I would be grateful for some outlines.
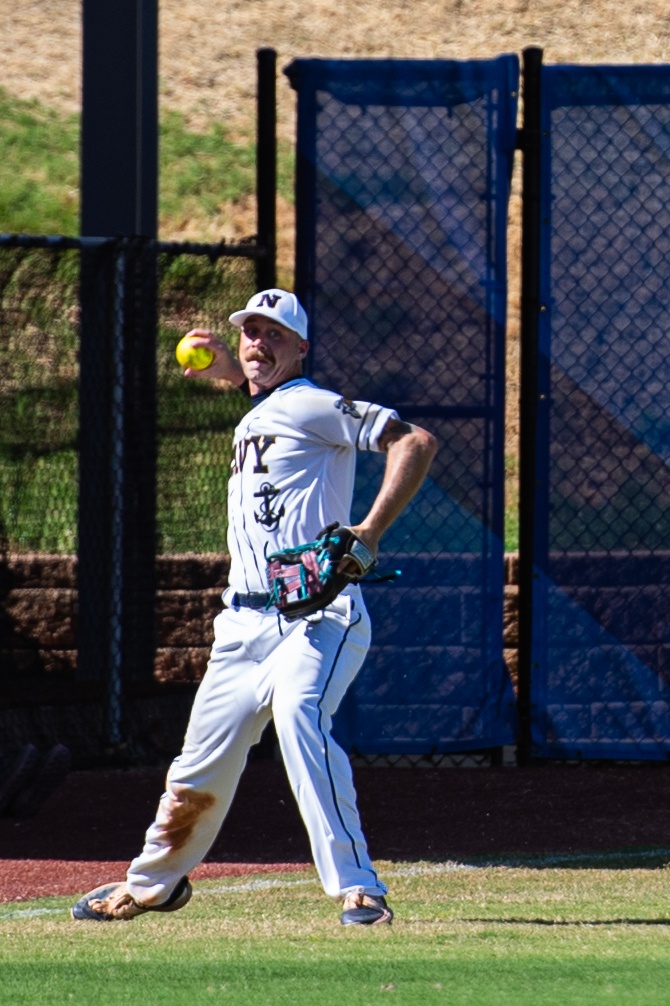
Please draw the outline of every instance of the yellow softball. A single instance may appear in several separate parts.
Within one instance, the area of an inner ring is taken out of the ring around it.
[[[204,370],[210,366],[214,358],[214,352],[207,347],[199,346],[193,346],[191,339],[185,336],[181,339],[176,348],[175,354],[178,362],[182,367],[197,370]]]

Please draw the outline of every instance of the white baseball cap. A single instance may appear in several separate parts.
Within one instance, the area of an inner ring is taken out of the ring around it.
[[[302,339],[307,340],[307,329],[308,321],[306,313],[293,293],[280,289],[269,289],[255,294],[248,302],[244,310],[234,312],[229,318],[230,323],[240,328],[247,318],[253,315],[259,315],[270,318],[289,329],[297,333]]]

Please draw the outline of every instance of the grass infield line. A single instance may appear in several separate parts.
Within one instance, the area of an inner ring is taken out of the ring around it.
[[[460,871],[474,871],[496,868],[549,868],[557,866],[575,866],[579,864],[600,865],[616,862],[636,862],[666,857],[670,858],[670,847],[624,852],[594,853],[570,853],[520,858],[504,858],[470,863],[448,862],[404,867],[384,871],[384,877],[395,878],[437,875]],[[204,890],[194,890],[194,895],[233,895],[272,889],[286,890],[296,887],[318,885],[318,877],[294,879],[259,879],[217,887],[209,887]],[[0,910],[0,922],[23,918],[30,918],[62,914],[63,908],[35,908]]]
[[[53,915],[62,913],[63,909],[49,908],[35,908],[33,909],[24,909],[14,910],[4,913],[0,913],[0,921],[7,921],[22,918],[30,918]]]

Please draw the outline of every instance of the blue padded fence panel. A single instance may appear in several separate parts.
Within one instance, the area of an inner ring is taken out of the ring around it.
[[[542,236],[538,424],[536,444],[537,478],[532,700],[534,755],[546,757],[661,759],[670,751],[670,170],[670,67],[554,67],[542,70]]]
[[[340,737],[360,753],[421,753],[490,748],[514,741],[514,698],[502,653],[504,344],[506,297],[506,222],[516,125],[518,61],[513,55],[489,61],[297,60],[285,71],[298,94],[297,237],[296,288],[310,314],[311,376],[348,397],[381,402],[435,433],[441,443],[438,456],[419,495],[384,538],[379,568],[403,570],[397,582],[364,586],[373,621],[373,647],[337,718]],[[381,483],[383,457],[360,454],[354,521],[362,517]]]

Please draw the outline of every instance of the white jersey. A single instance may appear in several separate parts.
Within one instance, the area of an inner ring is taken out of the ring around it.
[[[266,555],[279,549],[296,546],[313,540],[321,529],[333,521],[349,525],[355,475],[357,450],[378,450],[379,438],[389,418],[398,418],[395,411],[372,403],[348,400],[301,377],[288,382],[261,398],[244,417],[235,430],[232,469],[228,490],[228,545],[231,563],[228,581],[230,588],[242,593],[267,591]]]
[[[127,869],[127,893],[148,905],[161,905],[210,850],[234,797],[251,746],[257,743],[272,719],[287,774],[307,831],[322,886],[331,898],[384,897],[387,890],[372,865],[361,826],[349,758],[331,734],[332,718],[363,664],[371,642],[370,619],[357,584],[351,584],[316,616],[281,622],[258,598],[233,601],[233,594],[267,593],[265,554],[278,549],[307,543],[330,521],[349,523],[357,449],[378,450],[379,438],[393,411],[364,402],[350,402],[299,377],[252,401],[252,407],[235,431],[233,468],[229,488],[230,585],[223,594],[224,606],[214,620],[214,639],[207,668],[194,702],[182,752],[172,763],[154,823],[147,831],[143,850]],[[192,816],[191,827],[183,829],[184,809]],[[184,832],[183,841],[175,842],[175,827]]]

